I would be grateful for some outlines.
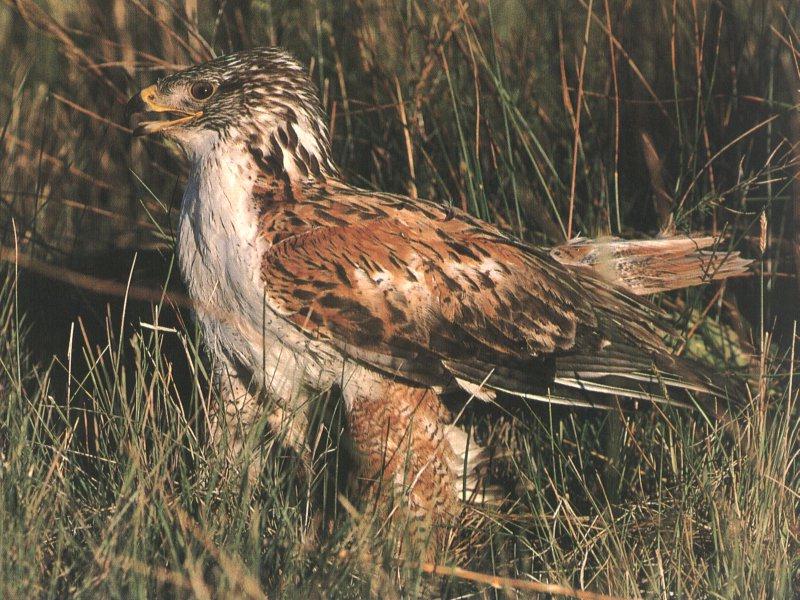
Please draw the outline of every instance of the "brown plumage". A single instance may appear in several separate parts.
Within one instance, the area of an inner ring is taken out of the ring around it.
[[[728,252],[717,247],[720,239],[710,236],[671,236],[650,240],[624,240],[614,237],[593,240],[577,238],[566,244],[553,248],[549,254],[564,265],[590,269],[612,284],[623,287],[632,294],[645,295],[680,289],[745,273],[751,261],[740,257],[738,252]]]
[[[479,474],[484,451],[456,425],[436,394],[456,387],[483,401],[507,395],[582,406],[605,406],[610,396],[682,404],[688,392],[719,392],[718,385],[697,366],[672,356],[662,339],[668,331],[666,316],[637,296],[742,274],[749,261],[709,250],[718,241],[710,237],[680,237],[649,241],[579,240],[548,250],[524,244],[460,210],[402,196],[366,191],[343,182],[331,158],[322,112],[301,66],[281,51],[266,49],[224,57],[163,79],[133,98],[132,108],[174,116],[173,120],[140,123],[139,133],[163,132],[184,147],[193,167],[182,206],[177,251],[189,291],[198,303],[198,315],[228,409],[216,415],[215,434],[237,449],[271,395],[269,422],[288,431],[287,441],[302,452],[311,390],[339,386],[343,394],[360,487],[384,497],[399,496],[410,513],[433,525],[456,512],[462,500],[480,501],[485,496]]]

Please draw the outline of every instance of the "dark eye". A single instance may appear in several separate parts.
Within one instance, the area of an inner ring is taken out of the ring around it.
[[[212,83],[206,81],[202,81],[193,84],[190,89],[191,96],[198,100],[204,100],[210,97],[214,91],[214,87]]]

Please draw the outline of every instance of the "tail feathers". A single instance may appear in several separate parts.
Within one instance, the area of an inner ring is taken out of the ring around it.
[[[590,270],[605,280],[619,286],[636,295],[645,295],[692,286],[745,274],[752,261],[741,257],[738,252],[725,252],[713,249],[719,245],[720,239],[712,236],[674,236],[650,240],[623,240],[619,238],[590,239],[578,238],[551,250],[550,255],[564,265]]]

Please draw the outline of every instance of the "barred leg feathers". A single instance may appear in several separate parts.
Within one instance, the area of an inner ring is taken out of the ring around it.
[[[450,445],[452,452],[450,467],[454,475],[454,492],[459,500],[466,503],[475,504],[497,503],[503,500],[500,487],[489,483],[488,474],[488,469],[491,459],[488,451],[482,446],[467,432],[454,423],[447,427],[446,434],[446,441]]]
[[[424,388],[384,378],[371,385],[344,389],[348,426],[356,467],[356,483],[379,508],[389,515],[392,511],[392,502],[399,499],[406,505],[400,508],[408,514],[430,521],[433,526],[441,525],[458,516],[464,503],[480,503],[499,500],[498,489],[486,484],[483,476],[488,469],[489,455],[467,432],[451,421],[453,417],[434,392]]]

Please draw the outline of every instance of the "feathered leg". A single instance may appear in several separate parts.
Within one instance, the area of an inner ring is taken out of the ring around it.
[[[393,523],[404,522],[408,524],[412,544],[422,544],[423,554],[430,560],[438,551],[443,550],[447,532],[444,526],[460,513],[462,499],[475,499],[478,480],[474,469],[483,460],[484,450],[475,444],[470,444],[467,435],[450,423],[452,417],[434,392],[427,388],[415,387],[384,378],[365,388],[361,386],[356,390],[344,389],[349,435],[355,453],[357,486],[363,494],[365,508],[376,507],[379,516],[389,518]]]
[[[209,430],[212,443],[217,447],[224,447],[226,460],[229,467],[235,466],[253,449],[257,448],[263,440],[265,425],[281,437],[281,442],[297,453],[305,469],[310,473],[311,457],[306,443],[307,415],[303,412],[290,412],[283,409],[280,402],[270,401],[250,375],[239,370],[228,360],[222,359],[217,361],[214,371],[214,378],[220,392],[220,403],[209,411]],[[254,452],[247,467],[250,484],[257,482],[263,468],[263,455],[259,452]],[[265,410],[269,412],[263,420]]]

